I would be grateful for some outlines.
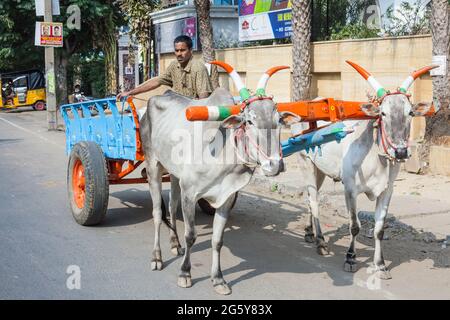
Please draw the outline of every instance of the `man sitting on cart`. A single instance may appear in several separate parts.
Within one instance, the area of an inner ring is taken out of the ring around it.
[[[132,90],[120,93],[117,97],[118,100],[126,96],[131,96],[150,91],[164,85],[170,86],[176,93],[195,99],[201,99],[209,97],[212,91],[212,84],[205,65],[201,62],[193,58],[192,48],[193,44],[190,36],[182,35],[175,38],[174,43],[174,51],[177,61],[173,61],[164,72],[160,76],[150,79]]]

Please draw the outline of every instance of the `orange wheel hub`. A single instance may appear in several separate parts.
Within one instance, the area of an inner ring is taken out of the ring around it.
[[[84,207],[85,195],[85,184],[84,167],[80,159],[77,159],[74,165],[73,169],[72,180],[72,184],[73,194],[74,200],[78,208],[80,208],[80,209]]]

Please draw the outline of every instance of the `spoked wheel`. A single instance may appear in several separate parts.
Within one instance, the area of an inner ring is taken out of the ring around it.
[[[209,202],[202,198],[203,199],[199,199],[197,203],[201,209],[205,214],[213,216],[215,214],[216,210],[216,209],[212,207],[209,203]],[[236,203],[238,197],[238,193],[236,193],[236,195],[231,207],[231,209],[233,209]]]
[[[73,217],[78,224],[85,226],[95,225],[101,222],[106,214],[108,204],[109,192],[109,188],[108,173],[105,160],[102,149],[96,143],[88,141],[84,141],[75,145],[71,152],[69,160],[67,176],[67,184],[69,201]]]

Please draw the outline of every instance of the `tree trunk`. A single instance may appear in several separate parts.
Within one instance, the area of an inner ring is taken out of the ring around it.
[[[105,56],[105,79],[106,83],[105,87],[106,95],[115,95],[117,92],[117,47],[116,38],[114,32],[111,32],[105,39],[103,45],[103,49]]]
[[[432,0],[432,19],[431,23],[432,29],[432,38],[433,44],[432,55],[443,55],[447,56],[447,74],[443,76],[433,76],[433,97],[437,99],[439,102],[441,109],[437,114],[432,117],[427,118],[427,126],[425,138],[428,142],[435,143],[440,143],[441,137],[446,136],[450,136],[450,112],[449,108],[450,98],[450,63],[449,59],[450,43],[450,32],[449,9],[449,5],[447,0]]]
[[[292,21],[293,33],[292,37],[293,49],[293,101],[303,100],[310,99],[311,73],[311,55],[310,51],[311,29],[311,0],[292,0]]]
[[[57,89],[57,105],[60,105],[68,103],[67,75],[68,59],[66,52],[62,49],[56,49],[55,52],[55,58]]]
[[[149,49],[144,47],[143,50],[143,80],[144,82],[148,80],[149,78]]]
[[[215,59],[215,51],[213,45],[213,32],[211,23],[210,18],[210,0],[194,0],[198,19],[200,37],[200,41],[202,46],[202,53],[203,59],[207,64]],[[213,89],[219,87],[219,79],[217,67],[213,64],[211,67],[211,80]]]
[[[432,29],[433,51],[433,55],[443,55],[447,56],[447,69],[450,68],[449,57],[450,43],[449,32],[450,28],[448,4],[448,0],[432,0]],[[438,98],[442,107],[448,108],[450,101],[449,71],[447,70],[447,75],[443,76],[433,76],[433,95]]]

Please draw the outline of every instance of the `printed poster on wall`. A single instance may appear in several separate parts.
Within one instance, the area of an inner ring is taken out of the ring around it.
[[[196,17],[187,18],[163,23],[157,25],[156,31],[157,45],[157,51],[160,53],[169,53],[174,51],[173,40],[178,36],[182,34],[187,35],[191,37],[193,42],[193,50],[198,50],[197,29],[197,22]]]
[[[35,37],[35,46],[44,46],[63,47],[63,23],[47,22],[36,22]]]
[[[290,37],[292,33],[291,12],[291,0],[239,0],[239,41],[248,41],[285,38]]]

